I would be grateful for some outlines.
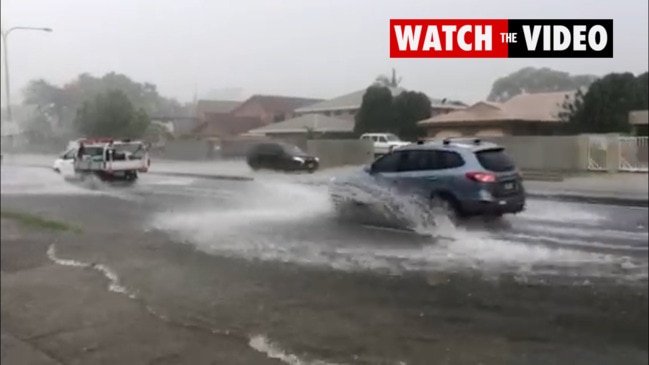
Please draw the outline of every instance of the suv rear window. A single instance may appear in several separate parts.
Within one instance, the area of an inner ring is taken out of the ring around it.
[[[490,149],[492,150],[487,150],[476,152],[476,156],[480,164],[487,170],[495,172],[505,172],[515,170],[516,168],[514,161],[504,152],[504,149]]]

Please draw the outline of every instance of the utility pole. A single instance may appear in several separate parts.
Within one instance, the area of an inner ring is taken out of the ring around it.
[[[14,123],[13,118],[11,106],[11,92],[10,83],[8,42],[8,38],[11,32],[18,30],[28,30],[35,31],[52,32],[51,28],[36,27],[32,27],[16,26],[17,27],[12,27],[6,30],[1,30],[1,36],[4,49],[4,53],[5,87],[6,115],[6,120],[10,123]]]

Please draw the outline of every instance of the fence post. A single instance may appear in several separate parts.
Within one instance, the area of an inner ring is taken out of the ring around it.
[[[610,133],[606,135],[608,147],[607,152],[606,171],[610,173],[615,173],[619,171],[620,161],[620,135],[616,133]]]
[[[590,154],[589,156],[590,142],[590,136],[586,134],[578,135],[575,141],[577,149],[577,163],[576,170],[580,172],[589,171],[589,162]]]

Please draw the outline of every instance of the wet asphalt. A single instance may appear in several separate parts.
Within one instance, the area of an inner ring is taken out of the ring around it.
[[[325,187],[269,178],[252,182],[207,180],[177,177],[144,176],[136,186],[121,189],[102,185],[76,186],[43,169],[2,167],[2,207],[73,222],[85,230],[82,241],[61,242],[61,253],[71,258],[104,263],[114,269],[126,285],[167,316],[203,327],[242,336],[261,334],[276,342],[284,351],[311,361],[318,359],[335,363],[358,364],[647,364],[647,209],[531,200],[526,211],[498,222],[469,221],[457,228],[440,218],[432,223],[416,209],[406,212],[415,232],[382,228],[379,220],[362,211],[355,219],[342,220],[334,214]]]

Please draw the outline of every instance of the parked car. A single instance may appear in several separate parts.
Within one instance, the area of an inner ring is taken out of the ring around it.
[[[409,146],[402,147],[378,159],[374,163],[350,175],[333,178],[330,187],[331,198],[339,209],[348,203],[365,204],[348,195],[350,185],[377,184],[397,190],[410,196],[420,197],[431,202],[436,202],[449,213],[452,219],[478,215],[497,216],[510,213],[519,213],[525,209],[526,194],[522,178],[514,162],[501,146],[478,139],[454,138],[441,141],[421,141]]]
[[[389,133],[367,133],[360,136],[360,140],[369,140],[373,142],[375,155],[383,155],[388,153],[392,151],[393,149],[408,145],[411,143],[409,142],[400,140],[396,135]]]
[[[266,169],[280,171],[306,171],[313,174],[319,167],[319,158],[309,155],[296,146],[279,142],[265,142],[256,145],[249,150],[247,157],[247,164],[254,170]]]

